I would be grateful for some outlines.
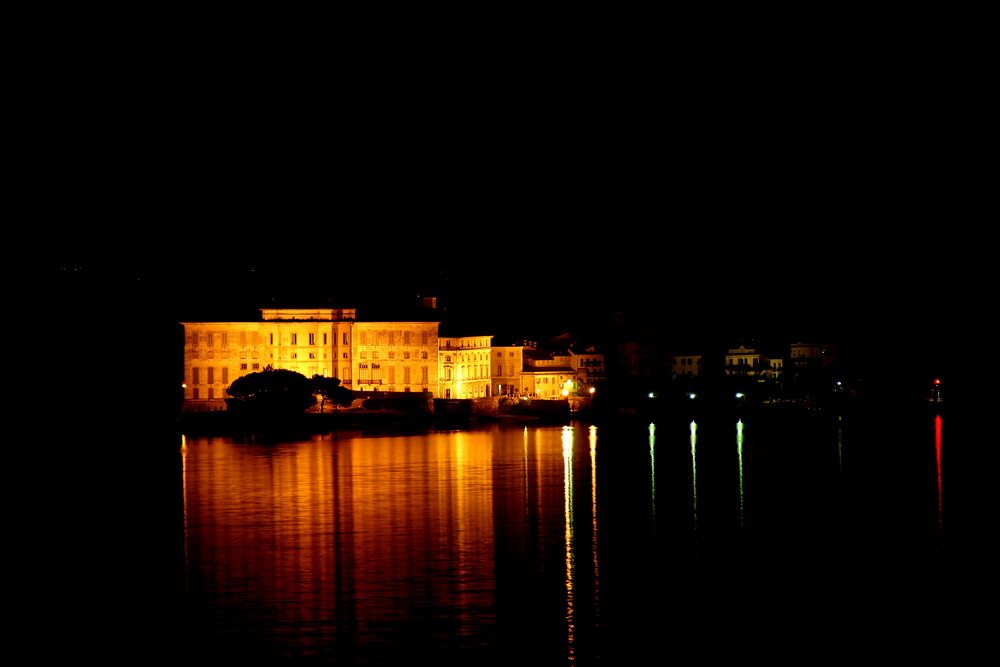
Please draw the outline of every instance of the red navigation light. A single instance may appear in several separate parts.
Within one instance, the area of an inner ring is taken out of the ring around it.
[[[941,384],[941,380],[939,379],[935,379],[934,382],[935,385],[939,385]]]

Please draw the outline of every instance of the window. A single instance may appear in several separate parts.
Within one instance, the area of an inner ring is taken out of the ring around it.
[[[421,366],[421,384],[425,385],[429,384],[429,370],[427,366]]]
[[[424,359],[428,359],[428,352],[426,351],[422,351],[421,354],[421,358]]]
[[[409,351],[404,351],[404,359],[410,359],[411,355],[411,352]]]
[[[425,331],[426,332],[422,332],[421,338],[422,342],[421,344],[424,345],[428,345],[429,343],[429,333]]]
[[[297,342],[297,333],[291,333],[291,344],[296,346]]]
[[[308,336],[309,345],[315,345],[315,333],[309,333]]]
[[[411,332],[409,331],[404,331],[404,345],[410,345],[411,343]]]
[[[214,384],[215,380],[215,374],[214,372],[215,368],[210,365],[207,369],[207,384]]]
[[[328,336],[327,333],[323,333],[323,345],[327,345],[328,340]]]
[[[248,364],[246,363],[241,363],[240,366],[240,370],[242,370],[244,371],[248,369]]]
[[[403,372],[404,372],[404,376],[403,380],[404,384],[410,384],[411,380],[410,373],[410,368],[408,367],[404,367]]]
[[[197,366],[192,369],[192,385],[196,385],[200,384],[200,370]]]
[[[310,359],[315,359],[316,357],[316,356],[314,352],[308,352],[310,353],[308,355]]]
[[[260,366],[259,363],[253,363],[251,367],[253,371],[255,371],[259,370]]]
[[[349,343],[349,339],[348,334],[349,333],[346,332],[342,333],[342,344],[344,345],[348,345]]]
[[[228,371],[229,371],[228,367],[223,367],[222,370],[222,383],[228,385],[229,383],[229,375]]]
[[[272,345],[274,344],[274,335],[275,334],[271,333],[269,335],[269,344]]]

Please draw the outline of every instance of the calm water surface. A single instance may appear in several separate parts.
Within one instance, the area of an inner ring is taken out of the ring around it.
[[[192,662],[348,664],[645,664],[652,660],[760,656],[794,664],[866,650],[942,651],[955,564],[948,560],[948,438],[941,416],[920,414],[901,421],[824,417],[687,420],[595,426],[585,423],[392,435],[330,434],[292,442],[235,441],[228,438],[185,437],[181,443],[185,614]]]

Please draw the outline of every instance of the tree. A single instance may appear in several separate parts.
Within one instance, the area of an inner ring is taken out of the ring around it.
[[[294,371],[274,368],[268,365],[261,371],[238,378],[227,389],[230,398],[226,398],[227,409],[235,413],[257,417],[287,417],[299,415],[316,403],[311,381],[303,375]]]
[[[354,399],[354,393],[350,390],[342,386],[341,380],[334,377],[326,377],[318,375],[314,375],[312,379],[313,387],[313,391],[320,396],[320,400],[321,412],[323,412],[325,402],[329,401],[335,406],[349,407],[352,403]]]

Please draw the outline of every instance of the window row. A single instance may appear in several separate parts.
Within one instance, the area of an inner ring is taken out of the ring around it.
[[[395,384],[397,379],[397,368],[394,366],[389,366],[385,369],[386,373],[383,377],[383,370],[379,364],[373,363],[372,364],[362,363],[359,367],[359,376],[358,381],[360,385],[369,384],[382,384],[383,380],[391,384]],[[425,385],[429,384],[430,376],[430,369],[426,365],[419,368],[420,374],[420,380],[419,384]],[[411,367],[403,366],[401,375],[402,379],[402,384],[412,384],[412,371]]]
[[[217,346],[225,348],[236,340],[239,347],[256,347],[262,344],[262,333],[257,331],[236,333],[222,332],[194,332],[187,333],[187,344],[194,349],[202,344],[210,348]],[[299,332],[291,332],[285,340],[286,344],[295,345],[304,344],[312,346],[330,344],[329,334],[325,332],[318,334],[314,332],[300,336]],[[282,344],[282,333],[269,332],[266,338],[268,345]],[[341,345],[350,345],[350,334],[344,331],[341,336]]]
[[[359,345],[413,345],[417,339],[420,345],[426,346],[431,344],[430,336],[430,332],[426,331],[419,332],[391,330],[368,331],[364,330],[359,332]]]
[[[409,359],[413,358],[411,351],[403,351],[400,358],[405,359]],[[394,351],[388,351],[386,354],[388,359],[396,359],[398,354]],[[359,358],[363,359],[367,359],[369,353],[366,351],[359,351]],[[379,359],[380,355],[379,351],[371,351],[371,359]],[[419,357],[421,359],[428,359],[429,355],[427,351],[421,351]],[[347,353],[344,353],[344,358],[347,358]]]

